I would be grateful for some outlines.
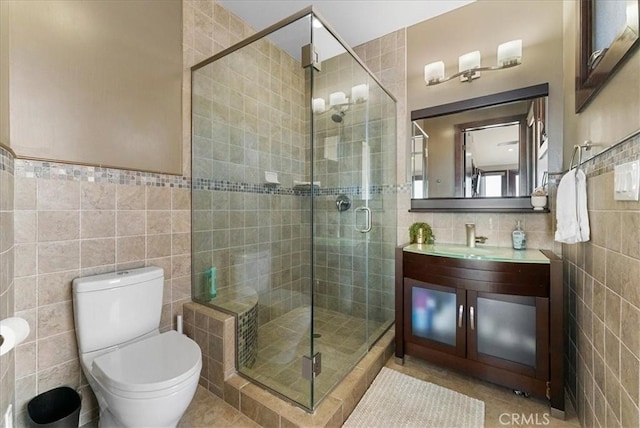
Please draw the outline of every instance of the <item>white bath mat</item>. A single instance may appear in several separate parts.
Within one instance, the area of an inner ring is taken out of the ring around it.
[[[349,428],[361,427],[365,428],[418,427],[422,428],[437,427],[461,427],[478,428],[484,426],[484,402],[436,385],[411,377],[384,366],[343,426]]]

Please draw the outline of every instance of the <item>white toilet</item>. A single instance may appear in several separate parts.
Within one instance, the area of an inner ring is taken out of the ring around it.
[[[73,281],[73,298],[76,332],[82,368],[98,400],[100,409],[99,427],[175,427],[186,410],[195,393],[202,365],[201,349],[193,340],[175,331],[159,332],[162,303],[164,275],[162,269],[155,267],[147,267],[128,271],[78,278]]]

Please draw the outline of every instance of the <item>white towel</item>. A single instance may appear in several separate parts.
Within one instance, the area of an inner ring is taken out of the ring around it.
[[[555,235],[555,240],[559,242],[568,243],[587,242],[590,238],[590,231],[587,207],[586,177],[583,171],[578,169],[577,171],[570,171],[564,175],[560,182],[557,192],[556,214],[557,222],[557,229]]]

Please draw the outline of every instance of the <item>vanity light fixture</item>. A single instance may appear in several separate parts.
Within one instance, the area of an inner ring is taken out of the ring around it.
[[[522,64],[522,40],[518,39],[504,43],[499,45],[497,51],[497,65],[481,67],[481,55],[479,51],[470,52],[459,57],[458,64],[459,72],[448,77],[445,77],[445,66],[443,61],[440,61],[428,64],[424,67],[424,78],[427,86],[431,86],[445,82],[460,76],[460,81],[465,82],[470,82],[474,79],[479,78],[481,71],[493,71],[506,69]]]

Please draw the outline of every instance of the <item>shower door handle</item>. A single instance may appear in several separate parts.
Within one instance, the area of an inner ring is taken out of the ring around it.
[[[355,220],[355,226],[357,231],[362,233],[366,233],[370,232],[372,227],[371,214],[371,210],[367,207],[359,207],[354,210]],[[364,229],[359,229],[357,223],[357,218],[358,212],[365,212],[366,216],[366,224]]]

